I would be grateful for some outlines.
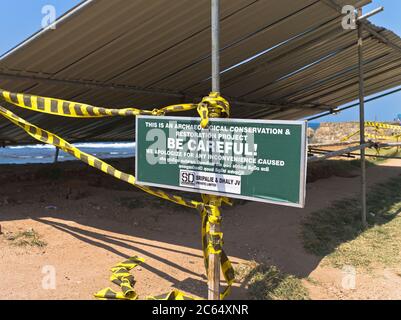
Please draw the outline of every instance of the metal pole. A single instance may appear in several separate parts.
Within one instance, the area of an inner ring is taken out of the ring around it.
[[[360,144],[363,145],[365,144],[365,108],[364,101],[365,97],[364,86],[364,73],[363,50],[363,24],[358,22],[358,53],[359,75],[359,97],[360,107],[359,111],[360,129]],[[367,226],[367,215],[366,192],[366,166],[365,149],[361,149],[361,205],[362,209],[361,213],[362,221],[362,225],[365,229]],[[362,7],[358,11],[358,17],[362,17]]]
[[[324,155],[319,157],[317,156],[315,156],[308,158],[308,162],[312,162],[319,161],[334,157],[340,156],[347,153],[359,150],[361,150],[361,154],[366,148],[369,148],[373,146],[375,144],[372,142],[367,142],[369,143],[365,143],[362,145],[355,146],[340,150],[331,152],[328,152],[328,153]]]
[[[211,19],[212,41],[212,92],[220,92],[220,0],[211,0]]]
[[[211,0],[211,19],[212,41],[212,91],[218,93],[220,92],[220,16],[220,0]],[[220,300],[220,254],[210,253],[208,257],[209,258],[208,275],[208,300]],[[220,224],[210,223],[210,234],[221,232]],[[219,112],[216,110],[210,113],[210,117],[219,117]],[[218,202],[216,197],[211,196],[210,204],[217,204]]]
[[[60,149],[57,147],[56,147],[54,159],[54,163],[55,165],[58,161],[59,153]]]

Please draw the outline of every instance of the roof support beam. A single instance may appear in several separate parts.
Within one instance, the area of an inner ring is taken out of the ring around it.
[[[401,53],[401,47],[395,44],[375,30],[374,29],[367,21],[364,20],[358,21],[363,24],[365,30],[369,32],[370,34],[376,38],[381,42],[385,44],[395,50]]]
[[[52,78],[47,78],[40,76],[28,75],[24,75],[8,72],[0,72],[0,80],[29,80],[41,83],[68,85],[77,86],[90,89],[104,89],[125,91],[131,93],[137,93],[153,95],[158,95],[166,97],[182,99],[182,100],[187,99],[197,100],[202,98],[203,96],[186,93],[163,90],[146,89],[134,86],[107,84],[98,82],[81,80],[56,79]],[[262,107],[277,106],[293,108],[317,108],[327,110],[333,109],[331,106],[320,105],[308,103],[303,104],[301,103],[288,103],[284,102],[280,103],[274,102],[262,101],[258,102],[238,100],[234,98],[227,97],[232,104],[245,107]]]
[[[127,91],[133,93],[137,93],[153,95],[159,95],[167,97],[183,98],[187,96],[183,93],[164,90],[160,90],[146,89],[134,86],[119,85],[113,84],[107,84],[93,81],[81,80],[56,79],[52,78],[46,78],[41,76],[31,75],[23,75],[16,73],[0,72],[0,79],[9,80],[30,80],[39,82],[43,83],[56,84],[60,84],[78,86],[91,89],[97,89],[101,88],[105,89]]]

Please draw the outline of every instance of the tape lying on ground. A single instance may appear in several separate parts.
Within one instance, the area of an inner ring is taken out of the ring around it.
[[[144,259],[134,256],[123,262],[119,263],[112,268],[111,267],[112,274],[110,278],[110,281],[120,287],[120,291],[117,292],[110,288],[105,288],[94,294],[97,299],[104,300],[137,300],[139,296],[138,295],[133,288],[135,284],[134,276],[129,272],[137,266],[145,261]],[[169,293],[154,297],[152,296],[147,297],[147,300],[195,300],[193,297],[189,296],[182,292],[178,290],[173,290],[169,292]]]
[[[118,264],[111,269],[112,273],[110,281],[120,287],[121,291],[117,292],[110,288],[106,288],[97,292],[94,296],[99,299],[106,300],[137,300],[138,296],[133,287],[135,283],[134,277],[130,274],[130,270],[134,269],[134,268],[145,260],[136,256],[129,259]]]
[[[149,296],[148,295],[147,300],[199,300],[187,295],[186,294],[178,290],[173,290],[168,293],[157,296]]]

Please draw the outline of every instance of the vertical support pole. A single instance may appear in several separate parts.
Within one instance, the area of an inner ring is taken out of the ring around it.
[[[212,41],[212,92],[220,92],[220,0],[211,0],[211,19]]]
[[[57,147],[56,147],[54,159],[54,164],[58,163],[59,151],[61,150]]]
[[[363,50],[363,24],[358,22],[358,53],[359,75],[359,97],[360,107],[359,111],[360,131],[360,144],[365,144],[365,108],[364,101],[365,97],[364,86],[364,73]],[[362,225],[365,229],[367,226],[367,215],[366,192],[366,164],[365,149],[361,149],[361,201],[362,209],[361,213],[362,221]],[[358,17],[362,16],[362,8],[358,8]]]
[[[212,92],[220,92],[220,0],[211,0],[211,19],[212,41]],[[208,300],[220,300],[220,254],[209,254],[208,283]],[[210,226],[210,233],[220,232],[220,225],[212,223]],[[219,113],[212,112],[209,117],[219,117]],[[210,204],[214,204],[215,197],[211,197]]]

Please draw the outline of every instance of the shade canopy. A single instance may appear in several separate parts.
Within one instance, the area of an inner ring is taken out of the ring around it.
[[[211,80],[210,1],[175,0],[134,0],[91,0],[82,3],[59,19],[55,29],[42,30],[0,58],[0,87],[10,91],[55,97],[105,107],[135,107],[151,109],[175,103],[196,102],[210,92]],[[296,119],[322,112],[355,100],[358,96],[358,74],[357,31],[342,29],[342,5],[349,4],[359,7],[371,2],[352,0],[221,0],[221,93],[232,103],[232,118]],[[32,123],[51,131],[72,142],[81,141],[125,141],[134,139],[134,118],[73,119],[41,114],[0,103]],[[364,47],[366,86],[364,92],[368,95],[401,85],[401,38],[386,29],[367,23],[364,33]],[[0,141],[11,144],[32,143],[31,139],[22,130],[0,118]]]

